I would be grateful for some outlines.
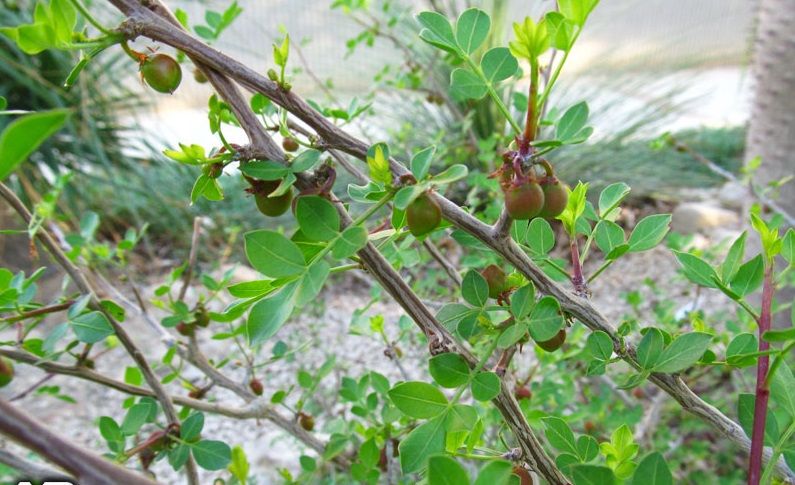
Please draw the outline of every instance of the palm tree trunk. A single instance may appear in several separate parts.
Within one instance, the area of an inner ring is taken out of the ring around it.
[[[755,83],[755,96],[752,108],[746,147],[746,160],[760,156],[763,162],[758,173],[758,183],[767,184],[795,174],[795,2],[791,0],[758,0],[759,6],[754,50],[753,71]],[[783,207],[795,208],[795,180],[781,187],[779,201]]]

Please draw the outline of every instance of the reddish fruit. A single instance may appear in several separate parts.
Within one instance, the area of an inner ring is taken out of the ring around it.
[[[506,209],[511,218],[517,220],[528,220],[538,215],[544,205],[544,193],[540,186],[534,182],[526,182],[517,186],[510,184],[504,191]]]
[[[309,431],[313,431],[315,423],[313,416],[303,413],[299,413],[299,421],[300,425],[304,430]]]
[[[293,138],[285,138],[282,143],[283,149],[288,152],[294,152],[298,150],[299,149],[299,145],[297,141]]]
[[[157,54],[147,58],[141,63],[140,70],[143,78],[150,87],[156,91],[163,93],[172,93],[176,90],[180,83],[182,78],[182,73],[180,65],[171,57],[165,54]]]
[[[593,432],[596,427],[596,425],[591,421],[586,421],[584,424],[584,428],[585,432],[591,434],[589,433]]]
[[[533,481],[532,477],[528,471],[523,467],[519,465],[515,465],[513,469],[512,474],[518,476],[520,481],[520,485],[533,485]]]
[[[497,265],[491,264],[481,271],[480,273],[484,278],[488,284],[489,292],[489,297],[497,299],[507,288],[507,280],[505,272]]]
[[[188,324],[184,322],[181,322],[175,326],[178,333],[184,336],[190,336],[194,335],[195,329],[192,324]]]
[[[268,197],[279,185],[281,181],[255,181],[251,191],[254,195],[256,204],[261,213],[267,216],[274,217],[284,214],[291,205],[292,197],[292,193],[291,189],[284,194],[277,197]]]
[[[561,329],[556,336],[549,340],[542,342],[538,342],[538,345],[543,349],[549,352],[554,352],[562,346],[565,341],[566,337],[566,333],[565,329]]]
[[[424,236],[434,230],[441,223],[441,210],[437,203],[427,194],[422,194],[409,205],[406,211],[407,224],[411,233],[416,237]]]
[[[260,396],[263,394],[263,385],[261,381],[256,378],[252,378],[249,383],[249,386],[251,390],[255,395]]]
[[[541,185],[544,195],[544,202],[543,207],[538,215],[539,217],[550,218],[554,218],[561,214],[567,206],[568,198],[568,192],[566,186],[553,177],[552,181],[543,181]]]
[[[529,399],[532,397],[532,393],[527,387],[522,385],[523,386],[517,386],[514,390],[514,395],[517,400]]]
[[[645,397],[645,395],[644,391],[640,388],[634,388],[632,392],[633,396],[638,399],[641,399]]]
[[[14,367],[12,361],[9,359],[4,357],[0,357],[0,387],[3,387],[9,384],[13,380],[14,376]]]
[[[207,78],[202,71],[197,68],[196,67],[193,71],[193,75],[196,82],[202,84],[209,82]]]

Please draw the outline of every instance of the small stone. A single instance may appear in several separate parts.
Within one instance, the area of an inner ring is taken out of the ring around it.
[[[723,207],[730,209],[743,210],[745,206],[749,204],[750,195],[748,187],[738,182],[727,182],[720,190],[718,193],[718,200]]]
[[[672,226],[673,230],[684,234],[692,234],[698,232],[704,232],[717,227],[732,225],[738,223],[739,219],[738,215],[733,211],[721,208],[710,203],[700,202],[690,202],[681,204],[673,211],[672,218]]]

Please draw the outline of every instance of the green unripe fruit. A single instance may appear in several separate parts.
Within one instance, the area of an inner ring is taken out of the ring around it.
[[[313,431],[315,424],[313,416],[303,413],[299,413],[299,421],[300,425],[304,430],[309,431]]]
[[[566,333],[565,329],[561,329],[552,339],[542,342],[538,342],[539,346],[546,351],[550,352],[554,352],[562,346],[565,341],[566,337]]]
[[[489,292],[489,297],[496,299],[507,289],[507,277],[503,270],[499,267],[493,264],[488,266],[480,272],[488,284]]]
[[[197,309],[194,315],[195,320],[195,324],[201,327],[205,328],[209,325],[210,321],[210,316],[208,310],[201,304]]]
[[[208,82],[208,80],[204,73],[200,70],[197,67],[193,72],[194,78],[197,83],[203,84]]]
[[[180,65],[170,56],[163,54],[156,54],[143,61],[140,67],[140,71],[144,79],[149,86],[156,91],[163,93],[172,93],[176,90],[180,83],[182,78],[182,73]]]
[[[544,205],[544,193],[540,186],[534,182],[527,182],[517,186],[512,184],[504,191],[506,208],[511,218],[517,220],[528,220],[538,215]]]
[[[433,231],[441,223],[441,210],[437,203],[430,197],[426,194],[422,194],[410,204],[406,210],[407,224],[411,233],[416,237],[421,237]]]
[[[267,216],[274,217],[284,214],[290,206],[292,199],[292,192],[290,189],[284,194],[277,197],[268,197],[279,185],[281,181],[257,181],[252,189],[255,196],[255,201],[260,212]]]
[[[0,357],[0,387],[3,387],[9,384],[13,380],[14,376],[14,369],[12,361],[9,359],[4,357]]]
[[[548,218],[554,218],[561,214],[567,206],[568,198],[568,192],[566,186],[555,179],[554,182],[542,183],[542,188],[544,195],[544,202],[543,207],[539,214],[539,217]]]
[[[283,149],[288,152],[294,152],[298,150],[299,149],[299,145],[297,141],[295,139],[291,138],[285,138],[282,143]]]

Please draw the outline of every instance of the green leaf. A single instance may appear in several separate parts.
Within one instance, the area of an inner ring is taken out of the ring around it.
[[[495,47],[485,53],[481,61],[481,68],[487,80],[494,85],[513,76],[519,68],[518,62],[507,47]]]
[[[517,323],[510,326],[501,333],[498,340],[498,347],[504,349],[513,345],[523,338],[527,334],[528,330],[526,323]]]
[[[786,362],[782,362],[777,371],[773,375],[770,387],[770,394],[774,402],[783,408],[789,414],[790,418],[795,419],[795,378],[789,366]]]
[[[315,299],[322,289],[330,273],[330,265],[321,259],[308,267],[306,272],[301,275],[298,285],[295,303],[300,307]]]
[[[482,10],[475,8],[471,8],[464,11],[459,17],[456,23],[456,30],[455,34],[457,43],[464,53],[469,54],[473,53],[486,39],[488,35],[490,27],[490,19],[488,14]]]
[[[571,473],[574,485],[612,485],[616,484],[614,472],[609,468],[604,466],[590,465],[577,465],[571,468]]]
[[[72,39],[72,35],[77,19],[77,14],[76,10],[69,0],[51,0],[50,5],[52,20],[57,37],[60,43],[66,44],[70,43]]]
[[[418,22],[425,28],[420,32],[419,37],[426,42],[449,52],[456,53],[460,52],[452,27],[449,21],[445,16],[435,12],[426,11],[420,13],[417,17]]]
[[[747,233],[744,231],[732,244],[721,267],[721,275],[724,282],[729,283],[734,277],[739,269],[743,258]]]
[[[589,116],[589,109],[586,102],[582,101],[569,108],[562,116],[557,125],[555,138],[562,141],[568,140],[573,138],[584,128]]]
[[[123,444],[125,439],[119,426],[113,418],[105,416],[99,418],[99,428],[101,436],[108,442],[109,447],[117,452],[123,450]]]
[[[281,234],[273,231],[263,230],[257,230],[245,234],[245,253],[253,268],[267,276],[277,278],[297,275],[305,271],[305,263],[303,255],[297,245]]]
[[[575,24],[558,12],[554,11],[550,11],[545,14],[545,20],[550,41],[554,48],[564,51],[570,50],[573,44],[575,27]]]
[[[428,174],[435,151],[435,146],[430,146],[414,154],[410,164],[412,173],[418,181],[423,180]]]
[[[731,289],[737,294],[742,297],[752,293],[760,287],[763,283],[765,267],[764,266],[764,260],[761,253],[747,262],[740,266],[736,274],[732,279],[730,285]]]
[[[659,244],[663,239],[669,230],[671,219],[671,214],[657,214],[655,215],[647,216],[638,223],[633,230],[628,240],[629,252],[639,252],[651,249]]]
[[[661,357],[664,347],[664,336],[660,330],[652,327],[647,330],[637,349],[637,356],[638,362],[643,369],[648,370],[652,370]]]
[[[469,484],[470,480],[469,476],[465,469],[455,459],[442,455],[433,456],[428,459],[428,485],[450,485]]]
[[[449,352],[437,355],[431,358],[429,362],[429,371],[435,382],[441,386],[447,388],[456,388],[468,382],[470,374],[470,368],[462,356],[456,353]]]
[[[216,179],[211,178],[205,174],[201,174],[195,182],[190,194],[191,204],[195,203],[199,198],[203,196],[207,199],[213,201],[223,200],[223,194],[221,188]]]
[[[191,445],[191,450],[196,463],[201,467],[207,470],[220,470],[226,468],[231,461],[231,448],[225,443],[221,441],[209,440],[202,440],[195,444]]]
[[[608,334],[602,331],[597,331],[590,334],[587,340],[587,347],[593,357],[604,361],[609,360],[613,352],[613,344],[612,340]]]
[[[270,280],[256,280],[254,281],[244,282],[228,286],[227,291],[233,296],[237,298],[252,298],[266,294],[273,290],[273,287]]]
[[[473,485],[509,485],[512,481],[512,477],[513,463],[503,460],[494,460],[485,465],[480,471]]]
[[[327,200],[318,196],[303,196],[298,199],[296,206],[296,218],[301,230],[309,239],[319,241],[328,241],[336,237],[339,232],[340,224],[340,218],[339,214],[333,205]]]
[[[752,365],[756,363],[757,356],[753,355],[758,351],[758,341],[756,336],[750,333],[741,333],[734,337],[727,347],[726,354],[728,364],[737,367],[744,367]]]
[[[582,462],[587,462],[597,458],[599,451],[599,444],[597,440],[591,436],[587,435],[582,435],[577,440],[576,445],[579,457]]]
[[[545,255],[555,247],[555,235],[548,221],[542,218],[536,218],[530,221],[526,235],[525,242],[535,255]]]
[[[714,268],[708,263],[697,256],[687,253],[677,251],[673,250],[675,256],[684,269],[684,273],[688,280],[698,285],[712,288],[716,287],[715,281],[717,274]]]
[[[432,385],[418,381],[411,381],[398,384],[389,391],[389,397],[398,409],[408,416],[423,419],[432,418],[442,413],[447,407],[448,403],[447,399],[441,391]]]
[[[129,436],[136,434],[147,420],[150,410],[150,404],[143,403],[139,403],[132,406],[128,411],[122,423],[121,428],[122,434]]]
[[[345,229],[337,240],[332,248],[332,256],[337,259],[342,259],[350,257],[364,247],[368,241],[368,234],[366,229],[361,226],[350,226]]]
[[[740,393],[738,397],[738,419],[743,429],[749,437],[752,436],[752,431],[755,418],[754,416],[755,398],[755,394],[744,393]],[[768,412],[766,416],[764,439],[765,445],[771,446],[776,443],[779,435],[779,429],[773,413]]]
[[[174,448],[168,452],[168,459],[169,463],[175,471],[180,469],[183,466],[190,456],[190,450],[189,446],[185,445],[179,445]]]
[[[495,398],[500,393],[501,385],[499,377],[493,372],[480,372],[475,375],[471,383],[471,391],[474,399],[481,401],[489,401]]]
[[[249,344],[253,346],[265,341],[275,334],[284,324],[289,317],[295,305],[295,297],[296,289],[295,285],[289,285],[277,293],[259,301],[252,307],[246,322],[246,333]]]
[[[63,125],[70,114],[70,110],[54,110],[45,112],[30,114],[22,117],[10,123],[0,135],[0,181],[4,180],[13,171],[48,138],[58,131]]]
[[[698,361],[704,353],[712,339],[712,335],[705,333],[693,332],[679,336],[667,347],[663,351],[653,370],[656,372],[673,373],[681,371],[689,367]]]
[[[610,254],[614,249],[624,244],[625,233],[623,229],[614,222],[606,220],[602,220],[597,223],[594,234],[594,238],[599,249],[606,255]],[[630,246],[627,245],[627,250],[630,250]]]
[[[571,453],[576,456],[579,454],[576,447],[574,435],[567,423],[563,419],[556,417],[541,418],[545,426],[545,435],[552,446],[558,450]]]
[[[582,27],[588,17],[600,0],[558,0],[558,9],[565,17],[571,20],[576,24]]]
[[[618,182],[607,186],[600,193],[598,204],[600,218],[605,219],[614,214],[614,209],[624,200],[631,190],[629,186],[622,182]]]
[[[531,282],[526,285],[521,287],[512,294],[510,304],[511,312],[517,321],[518,321],[526,317],[532,310],[535,305],[535,288],[532,282]]]
[[[404,474],[412,473],[420,470],[424,467],[429,456],[444,451],[445,441],[444,416],[440,416],[419,426],[410,432],[398,445],[401,468]]]
[[[469,99],[478,100],[484,97],[487,93],[487,86],[480,77],[468,70],[461,68],[456,68],[451,75],[451,94],[454,100],[459,101],[464,101]]]
[[[180,427],[180,439],[189,442],[198,439],[199,436],[204,426],[204,415],[200,412],[195,412],[183,421]]]
[[[530,318],[529,332],[532,338],[537,342],[546,342],[556,336],[563,327],[564,321],[563,317],[560,313],[560,306],[558,301],[554,297],[546,296],[539,300],[531,313]]]
[[[1,96],[0,97],[0,111],[2,111],[6,110],[7,106],[7,101],[5,97]]]
[[[673,485],[673,476],[663,456],[658,452],[652,452],[644,457],[639,464],[634,473],[631,485]]]
[[[369,148],[366,158],[371,179],[375,182],[383,183],[387,186],[391,186],[392,182],[392,176],[389,165],[389,160],[390,154],[388,146],[384,143],[377,143]]]
[[[460,321],[466,317],[480,313],[480,309],[473,309],[463,304],[457,303],[452,303],[444,306],[437,312],[436,317],[440,324],[441,324],[451,332],[455,331]]]
[[[791,265],[795,264],[795,230],[789,228],[782,239],[782,243],[781,252],[782,257]]]
[[[306,171],[312,169],[320,161],[321,152],[314,149],[309,149],[302,152],[291,161],[289,169],[294,173]]]
[[[468,175],[468,170],[466,166],[461,164],[454,164],[442,172],[431,177],[432,183],[437,185],[444,184],[448,184],[464,178]]]
[[[230,472],[238,481],[242,485],[246,485],[248,476],[249,474],[250,466],[243,448],[239,446],[235,446],[231,452],[231,462],[228,468]]]
[[[275,161],[266,160],[262,161],[251,161],[241,165],[240,170],[247,176],[260,180],[268,181],[279,180],[286,176],[290,171],[284,164]]]
[[[470,270],[465,276],[462,283],[462,295],[465,301],[474,306],[479,307],[483,307],[486,303],[489,297],[488,294],[488,284],[483,276],[478,272],[474,270]]]
[[[472,431],[476,427],[478,420],[479,422],[478,412],[473,406],[460,404],[454,404],[446,415],[445,430],[449,433],[453,433],[463,431]]]
[[[105,315],[98,311],[93,311],[70,319],[69,323],[76,336],[81,342],[93,344],[101,341],[115,332],[105,316]]]
[[[417,185],[411,185],[401,188],[395,195],[393,202],[395,208],[399,210],[404,210],[415,200],[427,190],[427,184],[419,184]]]

